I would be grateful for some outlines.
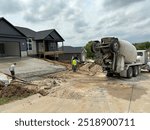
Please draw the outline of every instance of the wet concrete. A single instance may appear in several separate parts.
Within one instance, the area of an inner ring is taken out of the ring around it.
[[[17,63],[15,71],[16,72],[16,76],[20,78],[28,79],[33,77],[35,78],[37,75],[37,79],[40,75],[42,75],[58,72],[66,70],[67,69],[63,66],[59,65],[55,65],[49,62],[45,61],[41,59],[35,58],[25,57],[27,58],[1,58],[0,63],[0,71],[4,72],[5,73],[10,74],[9,69],[10,65],[13,63]]]

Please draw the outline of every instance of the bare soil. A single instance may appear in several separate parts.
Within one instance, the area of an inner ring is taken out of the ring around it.
[[[36,94],[27,98],[14,102],[4,105],[0,106],[0,112],[150,112],[150,86],[149,88],[150,80],[150,73],[143,73],[139,76],[131,79],[121,78],[116,77],[110,78],[106,77],[101,68],[94,64],[89,63],[82,66],[76,73],[72,72],[69,65],[67,71],[61,72],[54,74],[42,76],[43,79],[41,80],[32,81],[33,84],[36,84],[36,86],[30,85],[25,86],[30,90],[36,90],[36,92],[43,91],[47,94],[43,96],[40,94]]]

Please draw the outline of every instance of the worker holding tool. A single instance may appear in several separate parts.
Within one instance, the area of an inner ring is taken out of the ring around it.
[[[71,60],[72,66],[73,73],[74,72],[76,72],[78,68],[78,65],[79,61],[78,56],[74,56],[73,58],[72,56],[72,62]]]
[[[73,72],[76,72],[77,68],[77,63],[76,59],[73,59],[72,62],[72,68]]]
[[[14,63],[10,66],[9,70],[11,74],[12,78],[12,80],[15,80],[15,69],[16,63]]]

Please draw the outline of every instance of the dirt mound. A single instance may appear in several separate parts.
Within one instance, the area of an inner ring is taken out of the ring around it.
[[[31,89],[25,88],[23,84],[21,83],[12,83],[10,86],[6,87],[0,87],[0,98],[5,98],[5,97],[9,98],[14,97],[27,97],[31,95],[36,93],[36,91]]]
[[[94,66],[90,68],[90,71],[95,73],[98,72],[102,72],[102,67],[99,65],[95,64]]]
[[[81,67],[80,66],[80,70],[87,71],[89,71],[91,67],[93,64],[94,63],[87,63]]]
[[[80,66],[80,70],[94,72],[92,73],[102,72],[102,67],[101,66],[94,63],[87,63],[81,67]]]

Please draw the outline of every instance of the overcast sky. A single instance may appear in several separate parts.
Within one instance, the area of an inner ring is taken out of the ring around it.
[[[80,46],[84,46],[88,41],[93,40],[99,40],[105,36],[114,36],[133,42],[150,41],[150,0],[0,0],[0,16],[5,18],[15,26],[21,26],[30,28],[36,31],[48,29],[56,29],[65,40],[65,45]]]

